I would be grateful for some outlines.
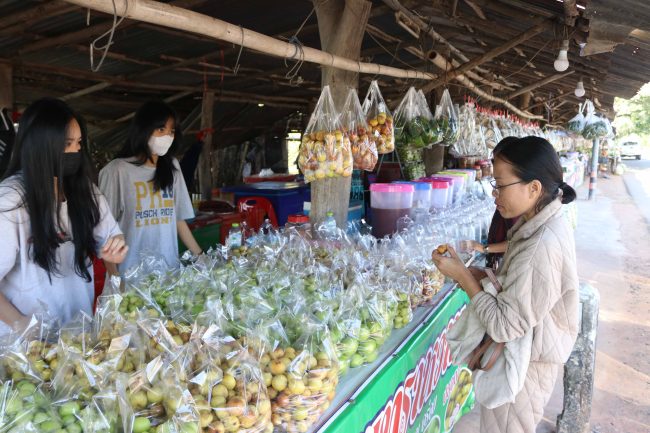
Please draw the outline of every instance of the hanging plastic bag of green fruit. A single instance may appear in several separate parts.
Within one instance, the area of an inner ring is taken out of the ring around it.
[[[372,171],[377,163],[378,157],[377,148],[374,136],[370,133],[368,124],[365,118],[357,93],[355,89],[350,89],[347,98],[340,116],[340,122],[344,131],[348,134],[350,141],[353,160],[353,168],[363,170]]]
[[[441,130],[443,137],[440,144],[445,146],[449,146],[453,144],[458,140],[460,132],[460,123],[458,111],[452,100],[447,88],[443,92],[440,103],[436,110],[436,114],[435,118],[438,128]]]
[[[585,139],[593,139],[605,137],[608,133],[608,127],[605,119],[597,115],[593,103],[588,99],[585,104],[586,108],[585,125],[582,134]]]
[[[425,96],[421,89],[417,91],[417,100],[418,108],[422,116],[424,122],[428,123],[428,127],[425,131],[426,137],[427,147],[432,147],[432,146],[440,143],[444,137],[443,131],[435,120]]]
[[[299,167],[305,177],[306,182],[328,178],[343,177],[350,177],[352,173],[352,157],[349,138],[344,132],[339,121],[339,117],[333,102],[329,86],[325,86],[323,90],[303,136],[298,159]]]
[[[429,122],[425,115],[420,111],[420,101],[417,92],[414,87],[410,87],[395,112],[395,136],[397,146],[414,149],[422,149],[428,146],[429,132]]]
[[[579,104],[578,108],[578,112],[572,119],[568,121],[567,125],[567,129],[572,132],[576,134],[581,134],[585,126],[585,117],[583,113],[586,104]]]
[[[393,152],[395,148],[394,142],[393,117],[387,107],[376,80],[372,81],[367,94],[362,105],[362,108],[372,134],[375,139],[378,154],[387,154]]]

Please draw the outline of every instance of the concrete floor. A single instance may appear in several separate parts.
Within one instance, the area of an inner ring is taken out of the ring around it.
[[[630,169],[624,176],[610,176],[608,180],[599,178],[596,201],[587,201],[587,184],[578,191],[578,226],[575,232],[579,277],[599,290],[601,297],[595,380],[590,431],[594,433],[650,433],[650,219],[647,211],[650,206],[650,161],[626,161],[625,165]],[[537,433],[555,432],[556,417],[562,411],[563,397],[562,375],[559,375],[552,398],[546,408],[544,419],[538,427]],[[460,420],[454,429],[454,433],[475,433],[479,431],[478,407]]]

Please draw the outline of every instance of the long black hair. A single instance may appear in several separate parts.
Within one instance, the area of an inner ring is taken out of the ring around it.
[[[43,98],[31,104],[25,111],[20,121],[14,149],[6,177],[19,174],[22,202],[19,206],[25,206],[30,219],[32,242],[30,254],[35,263],[45,270],[51,281],[51,275],[59,273],[56,251],[62,242],[60,235],[62,226],[59,216],[61,204],[55,192],[55,181],[59,197],[67,199],[71,234],[75,249],[75,273],[89,282],[93,279],[88,271],[90,258],[96,254],[97,246],[93,232],[100,219],[98,200],[91,180],[93,175],[92,165],[85,152],[87,145],[86,123],[65,103],[59,99]],[[81,149],[82,161],[79,171],[71,176],[63,177],[63,157],[67,142],[67,132],[72,119],[78,122],[82,135]]]
[[[177,115],[171,107],[162,101],[149,101],[140,107],[136,113],[131,123],[128,137],[122,149],[118,154],[119,158],[136,157],[135,165],[142,165],[148,160],[152,160],[152,154],[148,145],[148,141],[155,130],[164,127],[169,118],[173,118],[175,133],[173,143],[166,154],[158,157],[156,168],[153,179],[154,190],[164,190],[173,186],[175,168],[173,164],[173,158],[181,147],[182,139]]]
[[[562,190],[562,203],[566,204],[576,200],[576,193],[574,189],[563,181],[563,173],[559,157],[550,143],[544,139],[533,135],[512,140],[512,137],[506,137],[495,147],[495,158],[499,158],[512,165],[515,175],[523,181],[527,183],[537,180],[541,183],[543,190],[542,195],[536,204],[535,211],[538,212],[557,197]]]

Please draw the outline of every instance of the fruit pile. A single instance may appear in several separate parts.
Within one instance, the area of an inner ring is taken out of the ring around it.
[[[307,182],[328,178],[341,177],[350,177],[352,173],[352,156],[349,136],[340,130],[332,130],[330,131],[319,131],[304,134],[300,149],[298,162]]]
[[[413,240],[399,237],[379,244],[369,235],[350,236],[337,245],[310,240],[290,231],[254,242],[238,256],[224,250],[210,252],[194,262],[175,270],[161,269],[160,262],[148,257],[125,281],[125,292],[101,296],[94,318],[83,315],[53,332],[42,321],[19,336],[10,336],[12,343],[0,353],[0,432],[53,432],[145,433],[306,432],[314,425],[334,399],[339,379],[351,368],[376,361],[393,328],[401,328],[413,320],[412,308],[442,286],[443,280],[434,280],[430,274],[434,269],[428,256],[435,242],[413,232]],[[30,424],[30,430],[12,428]]]
[[[370,133],[369,128],[355,89],[350,89],[345,103],[341,112],[339,122],[350,138],[353,166],[356,169],[371,171],[373,170],[378,159],[377,150],[374,137]]]
[[[368,124],[373,138],[379,154],[385,154],[393,152],[395,147],[394,141],[395,141],[393,126],[393,118],[386,112],[380,112],[373,116],[368,118]]]
[[[351,148],[353,159],[353,167],[357,169],[369,171],[373,170],[378,160],[378,152],[374,140],[371,140],[365,127],[359,125],[356,130],[349,133],[351,144]]]
[[[382,95],[377,81],[372,81],[365,98],[362,107],[371,135],[371,139],[374,139],[377,150],[379,154],[385,154],[393,152],[395,148],[395,142],[393,126],[393,118],[387,107]]]

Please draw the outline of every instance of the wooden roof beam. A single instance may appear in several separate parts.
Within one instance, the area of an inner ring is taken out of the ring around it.
[[[69,5],[62,1],[48,1],[50,2],[41,3],[31,8],[17,12],[12,14],[6,15],[0,19],[0,36],[4,36],[19,33],[25,30],[27,26],[30,22],[45,18],[50,18],[65,14],[77,9],[74,5]]]
[[[576,0],[563,0],[563,4],[565,15],[564,19],[566,25],[571,27],[575,26],[576,18],[580,15],[577,8],[577,4]]]
[[[107,21],[103,21],[80,30],[52,37],[45,38],[26,45],[19,49],[18,52],[20,55],[44,49],[63,45],[67,45],[84,41],[91,37],[99,35],[109,30],[113,25],[113,19]],[[208,0],[175,0],[169,4],[179,7],[190,8],[206,2]],[[119,25],[120,31],[139,23],[134,20],[126,20]],[[112,14],[112,5],[110,8]]]
[[[545,78],[529,85],[516,90],[503,98],[509,100],[526,93],[541,87],[545,85],[573,74],[576,72],[572,70],[568,72],[560,74],[556,74]]]
[[[574,93],[573,91],[569,91],[567,92],[561,93],[558,95],[544,100],[531,105],[530,105],[524,109],[527,111],[529,111],[533,109],[544,105],[564,98],[573,95]]]
[[[552,21],[546,20],[537,24],[506,43],[492,49],[484,54],[469,61],[445,73],[443,77],[426,84],[422,90],[426,93],[444,84],[449,80],[454,78],[496,57],[501,55],[516,46],[540,33],[552,25]]]

